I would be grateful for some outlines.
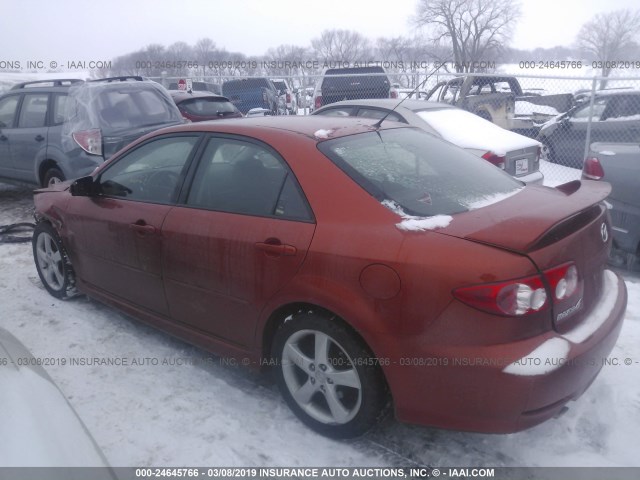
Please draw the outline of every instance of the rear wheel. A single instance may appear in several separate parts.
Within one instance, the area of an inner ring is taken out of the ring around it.
[[[46,290],[53,296],[60,299],[66,299],[76,295],[75,282],[75,275],[68,256],[56,231],[47,222],[40,222],[35,226],[32,242],[33,254],[38,274]]]
[[[43,186],[48,187],[61,182],[65,181],[65,177],[61,170],[56,167],[52,167],[47,170],[43,178]]]
[[[336,320],[316,313],[303,313],[284,323],[275,336],[273,354],[278,364],[276,375],[279,387],[287,403],[302,422],[317,432],[332,438],[348,438],[362,435],[383,418],[388,402],[388,394],[381,370],[359,338]]]

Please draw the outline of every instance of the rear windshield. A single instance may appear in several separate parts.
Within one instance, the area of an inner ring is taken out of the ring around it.
[[[356,89],[389,89],[390,85],[388,78],[382,68],[378,67],[364,67],[360,68],[329,69],[325,73],[322,84],[322,89],[325,90],[339,89],[343,90]]]
[[[84,130],[91,128],[100,128],[107,132],[116,132],[154,126],[160,126],[177,123],[182,123],[182,118],[174,102],[165,91],[163,87],[152,84],[144,84],[124,82],[120,84],[86,84],[79,87],[72,87],[66,107],[66,122],[71,131]]]
[[[248,78],[248,79],[228,81],[223,84],[223,91],[226,95],[229,92],[240,92],[258,89],[259,88],[270,88],[271,83],[267,79],[263,78]]]
[[[285,91],[287,88],[284,82],[285,81],[272,81],[277,90]]]
[[[180,107],[189,114],[201,116],[222,116],[229,113],[236,113],[238,111],[232,103],[226,99],[222,98],[210,98],[204,97],[186,100],[180,103]]]
[[[522,187],[521,183],[491,164],[462,149],[420,130],[411,127],[359,134],[320,142],[318,148],[365,190],[380,201],[390,200],[400,205],[406,214],[421,216],[448,215],[468,211],[484,201],[514,192]]]

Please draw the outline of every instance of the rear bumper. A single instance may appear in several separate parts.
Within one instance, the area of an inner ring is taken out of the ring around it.
[[[404,357],[421,357],[427,360],[421,365],[403,366],[397,369],[395,364],[385,370],[394,396],[397,418],[402,421],[452,429],[493,433],[511,433],[534,426],[558,414],[566,403],[579,397],[595,379],[615,344],[620,332],[627,302],[626,287],[623,280],[613,272],[605,271],[602,296],[590,314],[579,326],[564,334],[552,332],[522,341],[494,346],[442,348],[436,352],[421,352],[413,348]]]

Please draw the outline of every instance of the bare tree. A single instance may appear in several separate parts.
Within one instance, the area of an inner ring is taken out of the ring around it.
[[[577,36],[577,43],[582,52],[592,56],[595,61],[602,62],[601,76],[608,77],[612,69],[612,62],[625,59],[629,53],[635,51],[637,46],[634,41],[640,26],[640,11],[620,10],[594,16],[591,20],[584,24]],[[606,88],[607,80],[603,78],[599,88]]]
[[[323,31],[319,37],[311,41],[313,52],[326,62],[331,62],[352,63],[367,60],[371,54],[371,45],[368,39],[357,32],[337,29]]]
[[[179,41],[174,43],[167,48],[167,57],[168,65],[166,70],[169,77],[181,77],[189,74],[189,64],[193,58],[192,53],[192,48],[186,43],[182,41]]]
[[[217,49],[214,41],[209,38],[201,38],[195,45],[193,49],[194,54],[197,61],[202,72],[203,77],[207,76],[209,69],[209,64],[213,59],[216,54]]]
[[[449,43],[456,72],[474,72],[480,63],[486,60],[489,55],[502,47],[510,37],[514,26],[520,15],[520,4],[514,0],[419,0],[417,12],[413,22],[420,27],[425,27],[431,32],[431,38],[437,46],[445,42]]]

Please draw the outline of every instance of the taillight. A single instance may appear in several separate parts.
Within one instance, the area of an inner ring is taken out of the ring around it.
[[[572,263],[568,263],[543,272],[549,283],[550,288],[553,293],[553,301],[559,301],[570,298],[578,289],[578,274],[577,267]]]
[[[601,164],[597,158],[594,157],[590,157],[585,160],[582,174],[583,178],[594,180],[601,180],[604,176],[604,171]]]
[[[316,109],[322,107],[322,96],[320,95],[318,96],[316,96],[315,99],[314,104]]]
[[[72,136],[75,142],[86,152],[92,155],[103,155],[102,146],[102,137],[100,129],[94,129],[90,130],[73,132]]]
[[[505,156],[500,156],[490,151],[481,156],[483,157],[482,158],[488,161],[498,167],[504,170],[505,168],[505,164],[506,160]]]
[[[525,315],[540,311],[548,305],[547,298],[547,293],[540,275],[535,275],[527,278],[497,283],[479,285],[459,288],[453,291],[454,297],[475,308],[491,313],[503,316],[518,316]]]
[[[392,88],[390,91],[389,99],[390,98],[398,99],[398,92],[397,90]]]
[[[545,271],[541,274],[523,278],[494,283],[469,286],[456,289],[452,292],[454,297],[470,306],[486,312],[503,316],[522,316],[546,310],[552,304],[565,301],[580,291],[578,270],[573,261]]]

